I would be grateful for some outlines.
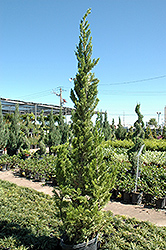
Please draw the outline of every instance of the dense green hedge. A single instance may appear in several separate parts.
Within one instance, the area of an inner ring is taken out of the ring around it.
[[[19,187],[17,185],[4,181],[0,180],[0,249],[21,250],[36,250],[40,249],[47,250],[58,250],[58,239],[60,235],[58,226],[60,222],[56,219],[56,208],[53,200],[50,196],[27,188]],[[101,241],[100,249],[110,249],[115,250],[124,249],[128,250],[133,249],[145,249],[154,250],[158,249],[162,250],[166,250],[166,227],[159,227],[147,222],[141,222],[135,219],[130,219],[120,216],[113,216],[111,212],[104,212],[105,225],[102,229],[98,239]]]
[[[166,140],[161,139],[157,140],[159,139],[154,139],[150,140],[146,139],[144,140],[146,148],[146,149],[152,151],[166,151]],[[117,148],[123,148],[127,149],[131,148],[134,144],[131,140],[126,140],[127,139],[123,140],[116,140],[112,141],[110,140],[106,142],[106,146],[111,146]]]

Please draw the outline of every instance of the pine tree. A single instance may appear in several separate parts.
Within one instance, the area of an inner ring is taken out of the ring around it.
[[[80,30],[79,43],[75,52],[78,62],[78,72],[76,75],[74,82],[74,90],[71,90],[71,99],[74,103],[75,111],[72,116],[73,126],[73,138],[71,147],[66,144],[60,146],[57,159],[58,160],[57,169],[57,179],[59,186],[59,193],[55,193],[55,200],[60,212],[60,216],[63,223],[62,229],[67,235],[72,244],[82,242],[87,240],[91,237],[95,236],[104,223],[101,210],[109,199],[110,195],[110,191],[113,185],[114,179],[114,168],[106,164],[103,158],[103,150],[101,146],[102,136],[99,136],[98,129],[93,129],[92,117],[93,117],[95,109],[98,103],[97,92],[97,86],[99,81],[91,71],[97,64],[100,59],[91,59],[92,53],[92,40],[91,33],[88,22],[86,19],[91,10],[89,9],[84,16],[80,24]]]
[[[0,150],[2,150],[6,147],[8,138],[8,130],[3,119],[2,109],[1,100],[0,103]]]

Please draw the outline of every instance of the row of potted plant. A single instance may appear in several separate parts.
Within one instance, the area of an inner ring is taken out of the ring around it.
[[[34,157],[32,154],[31,157],[24,160],[20,159],[18,155],[9,156],[6,154],[0,156],[0,167],[2,171],[19,167],[21,175],[32,179],[46,181],[55,181],[56,173],[56,157],[52,155],[47,155],[42,158]],[[157,165],[149,163],[152,159],[148,161],[148,157],[156,159],[150,152],[145,152],[147,153],[141,157],[144,161],[140,169],[137,187],[139,193],[143,192],[145,201],[146,202],[150,200],[145,198],[146,197],[151,196],[155,200],[160,199],[166,196],[166,172],[164,167]],[[121,194],[126,193],[130,193],[134,190],[135,186],[135,176],[132,172],[132,165],[127,159],[125,154],[112,149],[111,154],[109,154],[105,149],[105,158],[110,161],[119,162],[118,167],[117,180],[115,188]],[[158,155],[161,159],[165,158],[162,153]],[[111,157],[108,156],[111,155]]]
[[[19,171],[21,176],[38,181],[41,181],[45,183],[47,182],[51,183],[55,185],[56,183],[56,157],[52,155],[46,155],[41,158],[36,157],[28,158],[21,162],[20,166],[19,167],[20,171]]]
[[[164,208],[166,204],[165,205],[166,189],[166,173],[164,168],[157,165],[153,165],[149,164],[150,165],[143,164],[141,168],[140,167],[139,176],[137,182],[137,192],[135,192],[136,179],[136,175],[133,175],[132,168],[132,166],[130,162],[123,162],[119,166],[117,177],[117,181],[115,187],[112,198],[117,197],[121,199],[126,202],[130,202],[137,203],[142,202],[151,204],[155,204],[158,207]]]

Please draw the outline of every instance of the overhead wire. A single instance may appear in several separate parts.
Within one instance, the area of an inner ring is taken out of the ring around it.
[[[102,83],[104,84],[101,83],[100,85],[120,85],[134,83],[142,82],[146,81],[150,81],[159,79],[164,78],[166,77],[166,75],[162,75],[160,76],[153,77],[149,78],[146,78],[138,80],[127,81],[123,82],[113,83]]]
[[[99,93],[103,95],[120,95],[122,91],[122,94],[135,95],[141,94],[146,95],[156,95],[160,94],[165,95],[166,93],[165,91],[142,91],[134,92],[136,91],[130,92],[128,91],[124,92],[126,91],[112,90],[106,90],[104,89],[100,90],[99,88]],[[166,75],[163,75],[154,77],[148,78],[146,78],[138,80],[127,81],[114,83],[101,83],[100,82],[99,87],[102,86],[107,85],[111,86],[116,85],[122,85],[136,83],[142,82],[155,80],[159,79],[164,78],[166,77]],[[40,98],[46,96],[54,94],[52,92],[53,89],[49,89],[47,90],[46,90],[30,94],[17,97],[18,99],[23,98]],[[102,91],[106,91],[108,93],[101,93]],[[68,86],[64,88],[70,88]],[[115,91],[117,92],[115,93],[114,91]],[[111,91],[110,93],[108,92]]]

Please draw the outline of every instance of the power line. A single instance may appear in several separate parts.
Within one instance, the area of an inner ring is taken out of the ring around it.
[[[159,79],[164,78],[166,77],[166,75],[162,75],[160,76],[153,77],[149,78],[146,78],[138,80],[136,80],[121,82],[115,83],[101,84],[99,85],[120,85],[134,83],[142,82],[146,81],[150,81]]]
[[[111,86],[116,85],[123,85],[128,84],[142,82],[147,81],[158,80],[156,79],[166,78],[166,75],[160,75],[162,76],[158,76],[149,78],[140,79],[140,80],[127,81],[115,83],[104,83],[99,84],[99,88],[100,86],[109,85]],[[53,94],[52,91],[52,89],[48,89],[50,90],[46,90],[39,92],[26,95],[17,97],[18,98],[23,98],[27,97],[38,98],[49,95]],[[154,93],[152,92],[133,92],[130,94],[155,94],[155,95],[158,94],[166,94],[162,91],[163,92],[157,92],[155,91]],[[114,94],[118,95],[118,93],[110,93],[114,95],[116,95]],[[109,94],[108,92],[109,91],[105,90],[104,91],[107,91],[107,95],[108,94]],[[67,86],[67,87],[64,88],[71,88]],[[103,91],[104,90],[98,90],[100,91],[98,92],[102,91]],[[131,92],[127,92],[127,94],[129,93]],[[124,91],[123,92],[124,94]]]
[[[118,90],[120,91],[116,90],[99,90],[99,94],[102,95],[121,95],[125,96],[124,95],[128,96],[132,95],[132,96],[136,95],[145,96],[156,96],[160,95],[161,96],[166,95],[166,91],[124,91]],[[106,93],[103,93],[104,92]]]

